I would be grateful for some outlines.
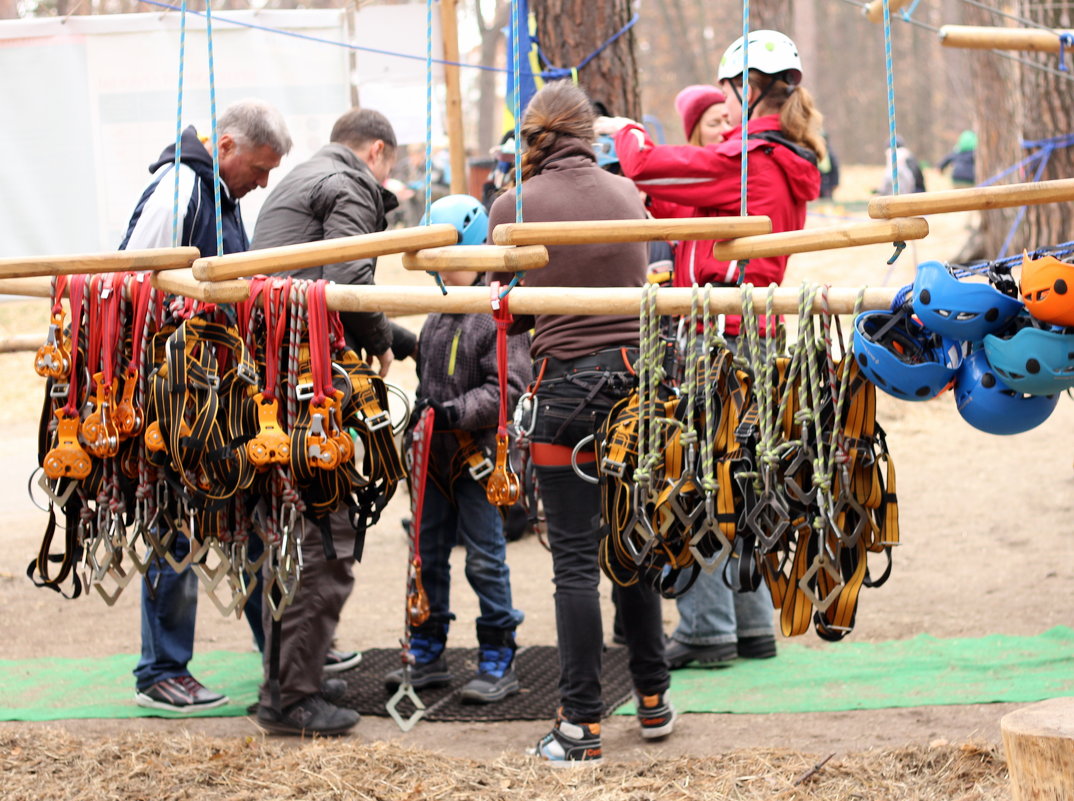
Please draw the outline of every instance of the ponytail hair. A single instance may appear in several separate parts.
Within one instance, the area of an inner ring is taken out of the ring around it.
[[[571,137],[591,142],[595,139],[594,126],[595,116],[590,99],[582,89],[568,81],[561,80],[547,84],[533,96],[524,113],[521,125],[521,135],[525,148],[522,164],[522,180],[524,181],[538,173],[560,137]]]
[[[789,84],[780,77],[750,71],[750,94],[761,93],[767,88],[767,92],[759,105],[758,113],[765,114],[779,113],[781,132],[789,140],[814,152],[819,162],[824,160],[828,152],[822,133],[823,116],[816,107],[811,94],[802,86]]]

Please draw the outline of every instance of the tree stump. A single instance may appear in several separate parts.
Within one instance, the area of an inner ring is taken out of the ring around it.
[[[1066,697],[1046,700],[1009,713],[1001,719],[1001,728],[1008,765],[1013,801],[1066,801],[1074,798],[1074,698]]]

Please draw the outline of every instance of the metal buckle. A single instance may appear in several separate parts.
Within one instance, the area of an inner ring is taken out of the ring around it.
[[[311,400],[314,396],[314,388],[312,382],[295,384],[294,390],[296,399],[302,401]]]
[[[367,427],[371,432],[376,431],[391,425],[391,419],[390,414],[385,410],[383,410],[370,417],[365,417],[365,423]]]
[[[470,475],[474,480],[479,482],[483,479],[487,478],[494,471],[494,464],[486,455],[479,464],[469,466],[469,471]]]
[[[250,366],[245,363],[240,362],[236,368],[236,377],[250,385],[259,386],[259,376],[256,367]]]
[[[66,399],[69,393],[69,383],[54,383],[49,391],[49,395],[50,399]]]

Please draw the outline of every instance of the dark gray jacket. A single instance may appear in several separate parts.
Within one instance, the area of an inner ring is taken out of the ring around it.
[[[333,143],[322,148],[308,160],[295,167],[273,189],[261,210],[255,228],[251,250],[318,241],[382,231],[387,227],[386,214],[398,205],[395,195],[378,184],[367,165],[346,146]],[[392,335],[388,319],[381,313],[356,313],[342,312],[341,316],[350,345],[374,355],[382,353],[391,346]],[[340,284],[374,284],[375,259],[361,259],[292,271],[295,277],[310,279],[326,278]]]

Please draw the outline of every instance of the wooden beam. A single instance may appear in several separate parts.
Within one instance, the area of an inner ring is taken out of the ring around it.
[[[927,221],[922,218],[902,218],[888,221],[855,223],[828,227],[739,238],[715,243],[713,250],[714,257],[724,261],[765,257],[881,243],[922,239],[928,235],[929,229]]]
[[[31,297],[52,298],[52,280],[44,277],[31,277],[29,278],[18,278],[0,279],[0,294]]]
[[[421,249],[455,244],[458,240],[458,230],[452,225],[438,224],[297,244],[198,259],[193,264],[193,276],[202,281],[218,281],[292,270]]]
[[[962,211],[983,210],[1058,202],[1074,201],[1074,179],[1061,179],[1050,181],[959,189],[937,192],[929,192],[872,198],[869,203],[868,211],[870,218],[883,219]]]
[[[458,42],[458,31],[456,5],[456,0],[440,0],[440,19],[443,45],[442,52],[445,63],[443,67],[446,93],[446,115],[450,157],[451,173],[450,189],[453,194],[467,194],[468,184],[466,170],[465,143],[459,70],[454,64],[460,62]]]
[[[882,23],[883,19],[883,0],[873,0],[862,7],[862,13],[873,23]],[[894,13],[911,4],[914,0],[889,0],[889,16]]]
[[[154,288],[168,293],[180,295],[207,303],[237,303],[248,299],[250,292],[249,282],[238,280],[211,282],[198,280],[190,269],[174,271],[153,273],[152,284]]]
[[[488,245],[464,246],[458,245],[403,253],[402,264],[406,270],[439,272],[458,271],[507,271],[514,272],[536,269],[547,265],[548,259],[547,248],[539,245],[517,247]]]
[[[752,216],[748,217],[717,217],[665,219],[608,220],[518,223],[509,223],[496,226],[493,232],[493,243],[500,245],[562,245],[616,242],[723,239],[771,233],[771,221],[768,217]]]
[[[195,247],[180,247],[66,255],[0,259],[0,278],[20,278],[25,277],[149,270],[165,270],[189,268],[200,255],[200,251]]]
[[[31,352],[35,352],[40,348],[44,341],[43,335],[39,333],[33,334],[19,334],[0,337],[0,353]]]
[[[1072,30],[1029,29],[980,26],[943,25],[938,32],[942,45],[946,47],[969,49],[985,49],[1039,52],[1060,52],[1060,34],[1074,34]]]
[[[451,287],[445,296],[437,287],[354,286],[331,284],[326,287],[327,306],[334,310],[367,312],[378,311],[400,315],[436,312],[449,313],[481,313],[490,311],[489,289],[485,287]],[[510,310],[517,314],[638,315],[643,289],[627,287],[604,288],[584,287],[532,287],[518,286],[509,295]],[[691,305],[692,288],[668,288],[658,290],[656,304],[659,314],[689,314]],[[715,288],[710,292],[710,305],[713,313],[740,314],[742,292],[737,288]],[[833,288],[829,292],[829,309],[834,313],[845,314],[853,311],[858,292],[856,288]],[[797,314],[800,294],[799,288],[782,287],[775,290],[773,297],[775,313]],[[896,287],[866,288],[863,309],[888,309],[894,297]],[[766,288],[753,291],[755,307],[759,313],[764,313],[768,293]],[[813,304],[815,312],[822,310],[819,300]]]

